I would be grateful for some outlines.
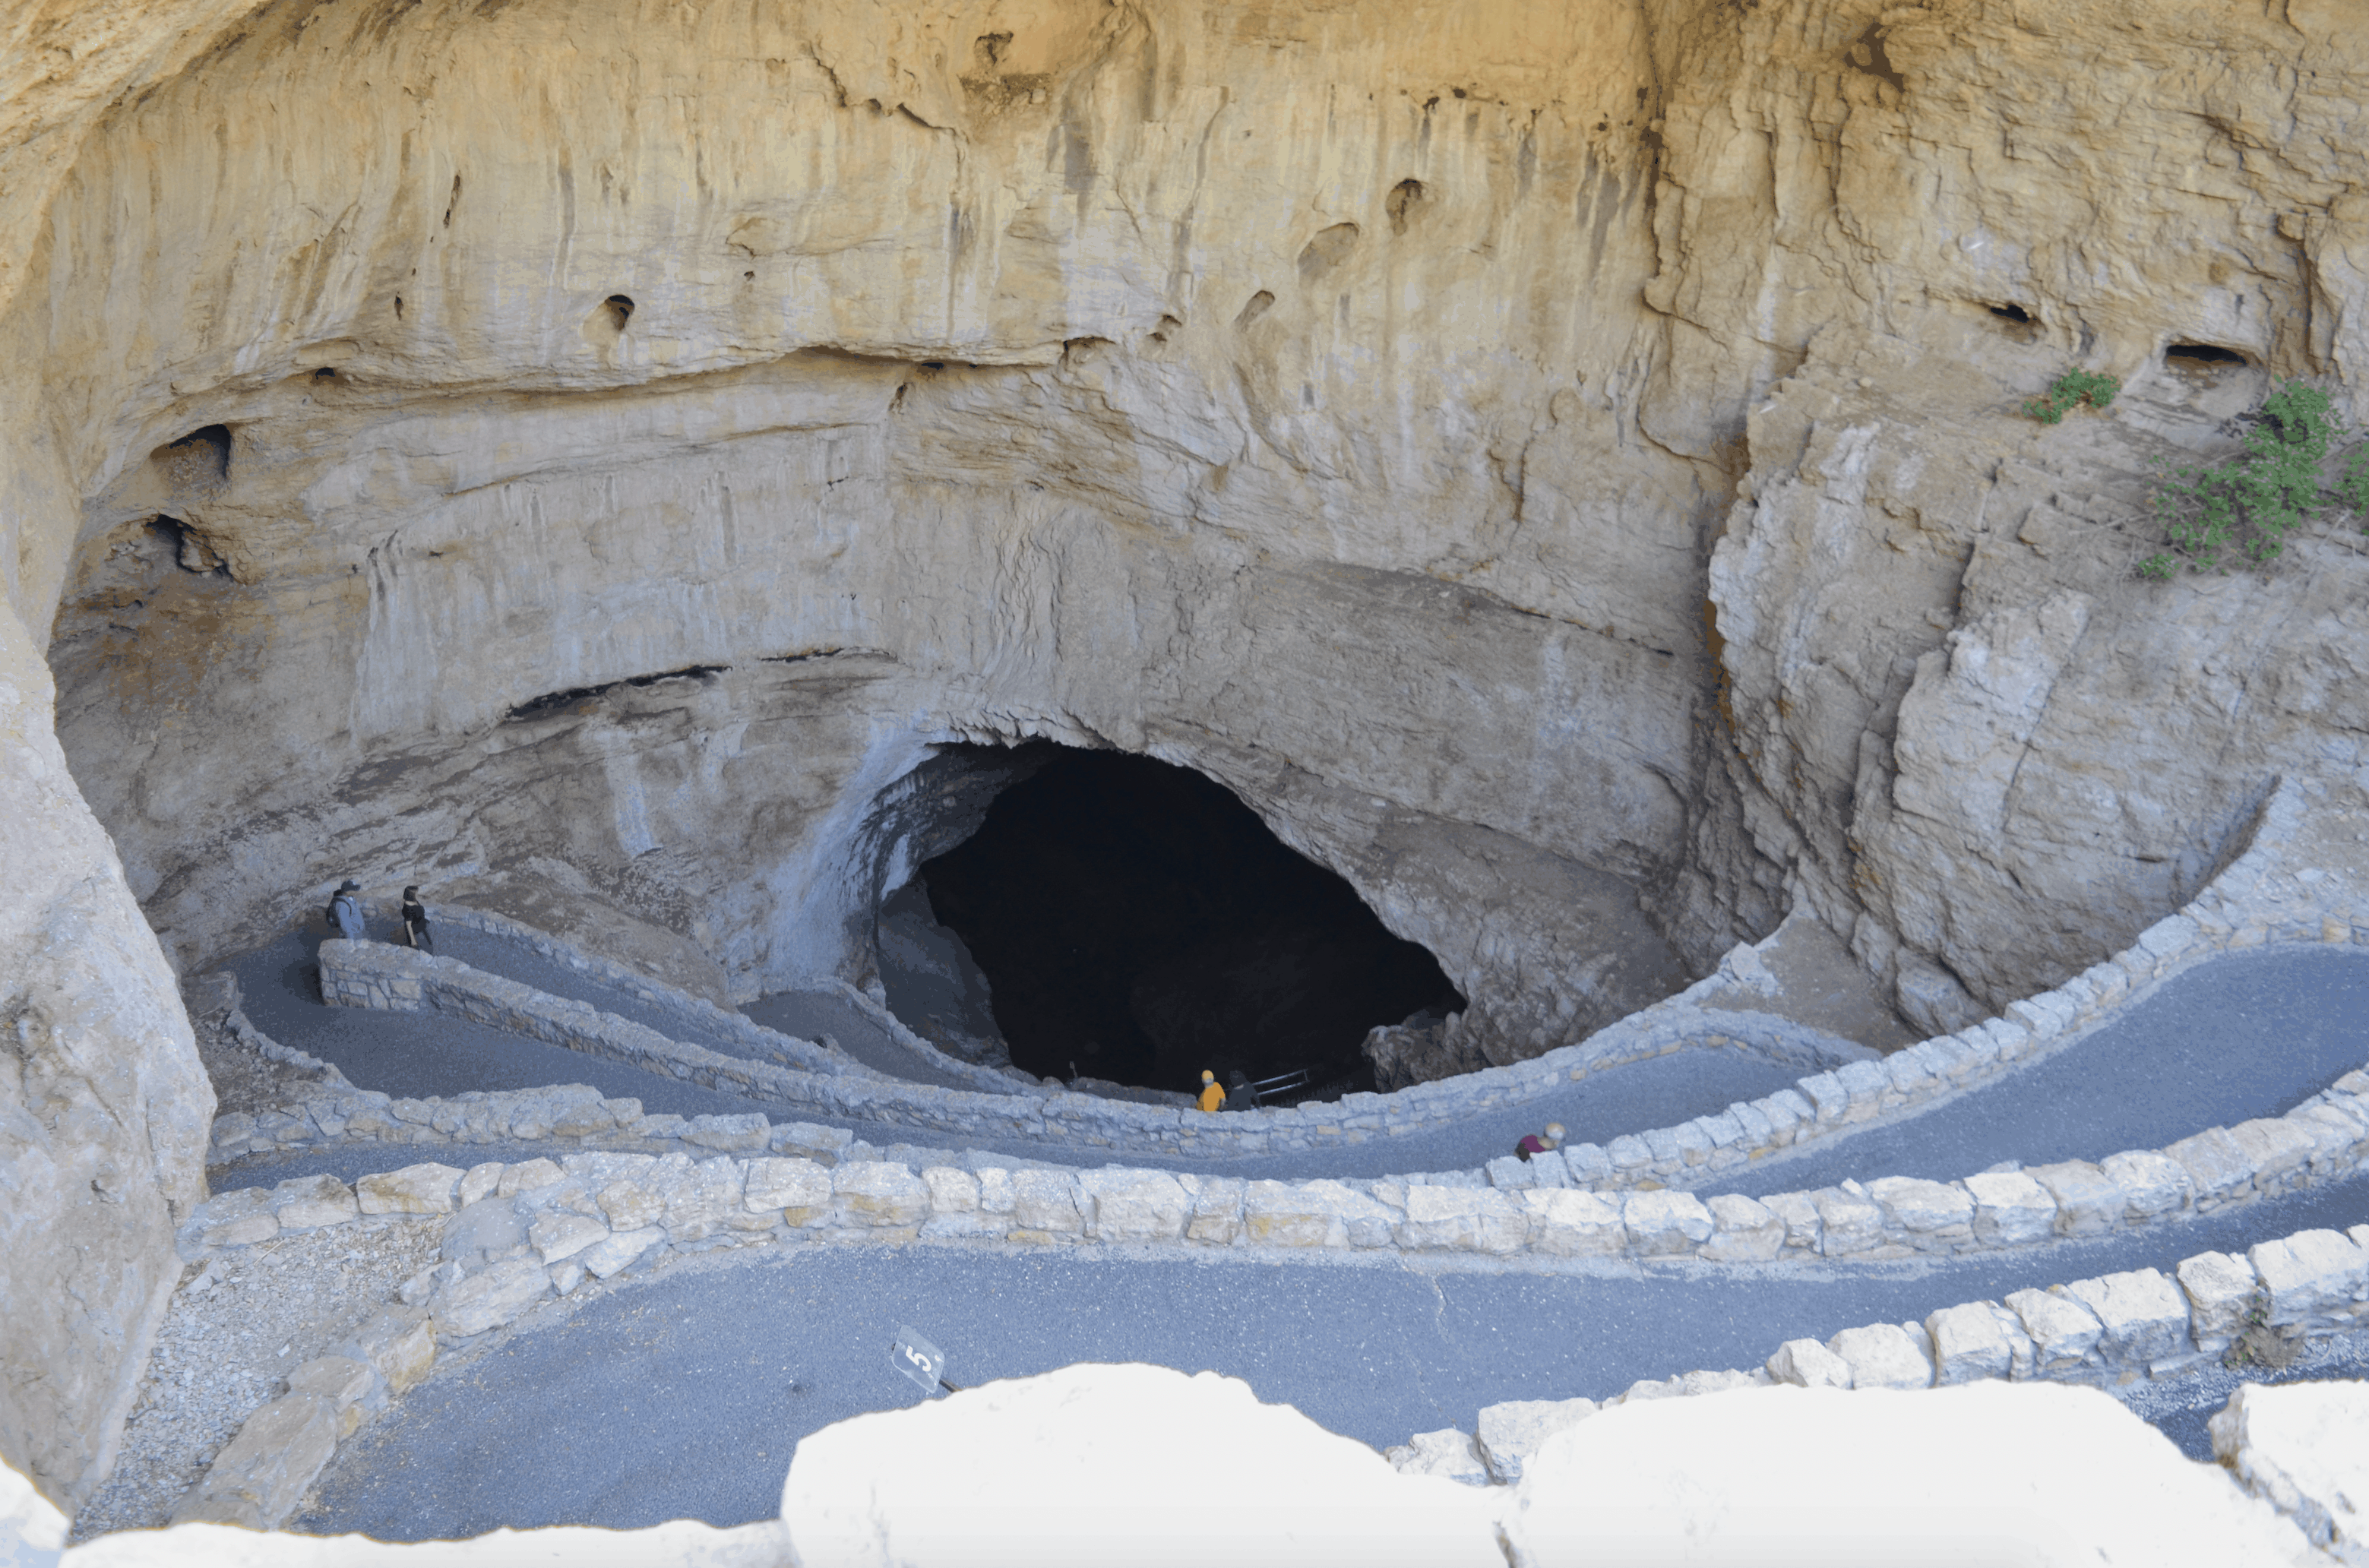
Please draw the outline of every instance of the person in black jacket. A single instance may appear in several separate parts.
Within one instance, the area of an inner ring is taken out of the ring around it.
[[[408,944],[417,949],[432,953],[432,942],[425,909],[418,898],[419,887],[417,884],[405,887],[401,910],[401,918]]]

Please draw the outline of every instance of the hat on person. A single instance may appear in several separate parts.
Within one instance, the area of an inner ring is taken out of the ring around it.
[[[1201,1075],[1202,1082],[1210,1083],[1215,1082],[1214,1072],[1206,1069]]]
[[[406,898],[416,896],[419,890],[419,885],[407,885],[404,890]]]
[[[1565,1135],[1565,1129],[1562,1124],[1550,1124],[1545,1129],[1545,1138],[1549,1142],[1559,1144]]]
[[[340,892],[356,891],[360,890],[360,884],[355,879],[348,878],[341,883],[338,890]]]

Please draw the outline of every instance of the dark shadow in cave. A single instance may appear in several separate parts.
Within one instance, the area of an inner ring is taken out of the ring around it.
[[[1464,1005],[1430,952],[1390,933],[1345,881],[1287,848],[1228,790],[1194,772],[1141,756],[1046,747],[1043,766],[997,796],[975,835],[919,868],[936,921],[961,936],[992,988],[991,1008],[1016,1065],[1041,1077],[1078,1074],[1160,1089],[1196,1090],[1205,1068],[1228,1083],[1237,1070],[1253,1082],[1311,1065],[1329,1095],[1372,1085],[1358,1048],[1369,1028]]]

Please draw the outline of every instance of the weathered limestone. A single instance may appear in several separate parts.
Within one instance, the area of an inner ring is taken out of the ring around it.
[[[2244,1258],[2226,1253],[2206,1253],[2183,1260],[2175,1270],[2182,1291],[2189,1303],[2194,1340],[2200,1351],[2215,1356],[2223,1352],[2244,1331],[2249,1303],[2260,1282],[2251,1265]]]
[[[841,1165],[831,1173],[834,1214],[840,1223],[857,1227],[895,1228],[917,1226],[929,1215],[930,1189],[905,1165],[880,1162]],[[1031,1202],[1037,1189],[1024,1181],[1042,1173],[1022,1172],[1024,1228],[1076,1230],[1074,1203],[1070,1206],[1070,1224],[1057,1228],[1042,1201]],[[1066,1201],[1066,1177],[1060,1178]]]
[[[2190,1327],[2188,1305],[2171,1281],[2152,1269],[2110,1275],[2099,1279],[2075,1282],[2065,1287],[2066,1294],[2089,1309],[2102,1325],[2097,1347],[2110,1359],[2125,1362],[2149,1362],[2186,1350]]]
[[[2267,1500],[2296,1523],[2309,1541],[2341,1562],[2369,1560],[2369,1382],[2307,1382],[2283,1387],[2241,1386],[2208,1424],[2215,1457],[2252,1493]]]
[[[462,1171],[451,1166],[427,1162],[393,1172],[365,1175],[355,1185],[360,1211],[364,1214],[439,1214],[453,1212]]]
[[[282,1520],[293,1508],[334,1452],[338,1436],[338,1411],[333,1400],[314,1393],[292,1393],[268,1403],[248,1419],[211,1466],[203,1481],[173,1513],[173,1523],[207,1522],[266,1529]]]
[[[1402,1244],[1410,1248],[1504,1253],[1518,1250],[1528,1236],[1528,1227],[1523,1206],[1505,1194],[1492,1188],[1470,1189],[1420,1185],[1407,1188]]]
[[[2158,975],[2212,913],[2177,914],[2274,773],[2357,768],[2358,625],[2309,595],[2363,568],[2306,540],[2314,571],[2120,592],[2124,567],[2084,547],[2135,505],[2145,458],[2207,452],[2271,374],[2314,373],[2363,396],[2361,206],[2345,190],[2363,46],[2324,6],[2160,18],[2087,0],[2051,16],[2053,49],[1997,5],[1707,25],[1704,8],[1290,11],[1253,29],[1189,6],[1027,19],[987,59],[951,12],[896,33],[833,10],[724,6],[651,14],[454,0],[369,27],[205,4],[40,10],[1,119],[0,410],[24,437],[1,456],[10,887],[0,994],[44,1067],[11,1106],[78,1105],[23,1150],[6,1319],[71,1291],[91,1316],[11,1343],[41,1384],[0,1416],[0,1448],[69,1491],[103,1448],[199,1177],[202,1088],[133,892],[185,958],[258,933],[339,858],[380,876],[428,846],[555,862],[684,924],[736,984],[852,967],[887,846],[846,827],[942,737],[1040,733],[1168,753],[1222,778],[1459,969],[1472,1036],[1500,1063],[1570,1040],[1775,921],[1787,888],[1935,1025],[2015,1000],[2011,1056],[2100,993],[2023,995],[2124,949]],[[2013,409],[2072,361],[2126,378],[2119,413],[2052,431]],[[2309,1173],[2326,1143],[2301,1123],[2225,1134],[2272,1186]],[[1809,1097],[1821,1122],[1883,1114],[1916,1074],[1861,1063]],[[679,131],[652,145],[594,82],[667,81]],[[583,61],[521,112],[515,66],[565,29]],[[2245,357],[2227,383],[2190,387],[2159,351],[2203,335]],[[1732,1149],[1713,1116],[1663,1139],[1678,1167],[1713,1172]],[[1209,163],[1204,135],[1219,103],[1270,152]],[[1868,1241],[1856,1213],[1821,1213],[1819,1246],[1837,1257],[1910,1244]],[[552,1108],[560,1137],[617,1129],[623,1113],[585,1100]],[[287,120],[328,129],[292,165],[255,128]],[[389,177],[387,122],[436,101]],[[2054,112],[2068,70],[2115,115]],[[624,170],[580,204],[554,169]],[[53,704],[36,644],[47,635],[68,696]],[[779,108],[782,134],[750,137],[748,104]]]
[[[544,1259],[513,1259],[494,1264],[482,1274],[473,1275],[436,1297],[430,1307],[439,1327],[454,1336],[471,1336],[509,1322],[553,1289]],[[584,1252],[585,1265],[599,1273],[589,1249]]]
[[[2016,1312],[2036,1347],[2038,1368],[2044,1372],[2056,1372],[2082,1363],[2097,1346],[2105,1329],[2095,1315],[2057,1287],[2047,1290],[2026,1288],[2008,1294],[2004,1304]]]
[[[1934,1381],[1940,1386],[2007,1376],[2012,1364],[2011,1348],[1991,1303],[1982,1302],[1956,1305],[1930,1315],[1924,1321],[1934,1356]]]
[[[1665,1191],[1630,1193],[1622,1203],[1622,1217],[1632,1248],[1643,1255],[1665,1255],[1687,1252],[1709,1240],[1716,1229],[1712,1215],[1692,1193]]]
[[[814,1161],[796,1158],[766,1158],[750,1161],[744,1183],[744,1206],[752,1212],[764,1213],[779,1210],[784,1223],[796,1227],[818,1223],[828,1212],[832,1192],[831,1173]],[[975,1207],[977,1185],[974,1177],[965,1194]],[[934,1207],[938,1187],[931,1186]]]
[[[1880,1324],[1841,1331],[1827,1342],[1827,1348],[1849,1368],[1850,1386],[1857,1389],[1887,1388],[1906,1389],[1929,1387],[1934,1381],[1934,1368],[1925,1349],[1900,1325]]]
[[[1520,1482],[1525,1463],[1548,1438],[1598,1413],[1599,1406],[1592,1400],[1583,1398],[1557,1401],[1518,1401],[1500,1402],[1480,1409],[1473,1441],[1486,1466],[1490,1477],[1496,1484],[1512,1485]]]
[[[1851,1388],[1853,1373],[1849,1363],[1834,1350],[1815,1340],[1806,1338],[1785,1342],[1768,1359],[1766,1368],[1774,1380],[1803,1387]]]
[[[1192,1199],[1173,1176],[1165,1173],[1116,1170],[1081,1172],[1078,1185],[1089,1207],[1085,1217],[1089,1232],[1106,1242],[1172,1242],[1181,1237],[1192,1208]]]
[[[2249,1248],[2248,1256],[2269,1296],[2271,1323],[2283,1325],[2360,1317],[2369,1298],[2369,1252],[2333,1230],[2313,1230]]]
[[[1977,1238],[1995,1245],[2010,1245],[2036,1241],[2054,1232],[2057,1219],[2055,1200],[2046,1188],[2028,1174],[2018,1173],[1997,1173],[1969,1176],[1961,1183],[1975,1202],[1973,1230]]]

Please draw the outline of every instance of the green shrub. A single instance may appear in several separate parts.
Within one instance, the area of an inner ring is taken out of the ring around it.
[[[2059,375],[2045,395],[2027,401],[2022,412],[2046,425],[2059,424],[2066,412],[2085,403],[2098,411],[2109,407],[2122,386],[2117,377],[2075,369]]]
[[[2229,561],[2266,566],[2283,552],[2287,535],[2336,501],[2359,513],[2369,513],[2369,448],[2352,453],[2333,493],[2321,491],[2318,471],[2340,430],[2325,391],[2291,379],[2269,395],[2246,436],[2244,452],[2216,464],[2174,470],[2155,493],[2154,505],[2171,547],[2139,563],[2139,575],[2162,580],[2183,567],[2196,572],[2224,569]]]

